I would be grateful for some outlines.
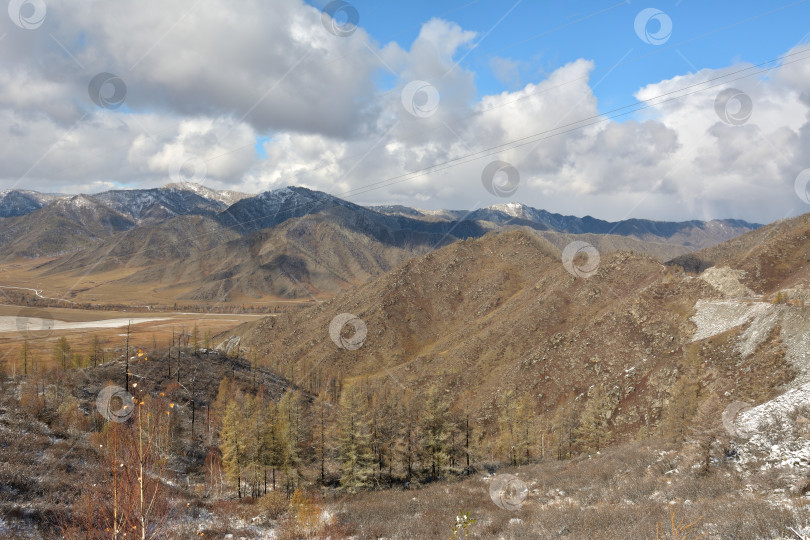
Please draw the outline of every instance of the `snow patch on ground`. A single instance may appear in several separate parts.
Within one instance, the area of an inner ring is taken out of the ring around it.
[[[741,411],[734,421],[735,429],[748,440],[738,445],[739,461],[740,465],[757,464],[763,469],[775,467],[790,467],[805,470],[810,468],[810,419],[804,416],[810,414],[810,382],[787,392],[772,400],[755,407]]]

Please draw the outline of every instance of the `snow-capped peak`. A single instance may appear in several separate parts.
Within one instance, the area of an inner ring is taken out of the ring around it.
[[[99,205],[97,202],[88,196],[83,194],[79,194],[69,198],[57,201],[57,204],[61,204],[67,206],[71,206],[77,208],[93,208]]]
[[[163,189],[168,189],[192,192],[204,198],[222,203],[226,205],[230,205],[248,196],[247,194],[231,190],[215,190],[194,182],[184,182],[182,183],[170,183],[163,186]]]
[[[516,202],[509,202],[492,205],[487,207],[487,209],[495,211],[499,211],[504,213],[513,217],[520,217],[524,216],[526,212],[525,210],[526,206],[524,204]]]

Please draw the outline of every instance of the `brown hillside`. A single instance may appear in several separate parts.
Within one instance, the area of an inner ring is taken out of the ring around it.
[[[810,244],[807,239],[810,234],[810,213],[796,218],[780,221],[750,232],[732,240],[670,261],[692,270],[701,270],[708,266],[729,267],[746,272],[741,281],[756,293],[769,294],[781,289],[810,285]]]
[[[677,376],[689,366],[697,365],[701,376],[718,393],[733,389],[745,376],[748,390],[759,398],[769,397],[795,374],[774,340],[769,342],[749,360],[744,375],[735,367],[738,353],[730,349],[719,351],[712,339],[690,343],[696,327],[691,320],[698,299],[720,298],[720,294],[705,282],[676,274],[650,257],[619,252],[602,256],[600,268],[592,278],[576,278],[563,268],[558,250],[529,232],[514,231],[456,243],[416,259],[350,293],[287,317],[268,318],[240,327],[244,345],[264,355],[278,371],[317,392],[320,384],[334,376],[373,382],[397,390],[407,389],[418,395],[433,386],[444,389],[456,409],[470,412],[485,421],[494,417],[497,395],[512,390],[534,397],[539,412],[551,415],[561,404],[579,405],[600,384],[612,397],[611,423],[615,433],[634,434],[646,421],[655,422]],[[347,311],[361,318],[368,326],[368,338],[358,351],[339,349],[327,333],[332,318]],[[731,340],[743,327],[737,327],[726,337]],[[756,378],[766,368],[772,378]]]

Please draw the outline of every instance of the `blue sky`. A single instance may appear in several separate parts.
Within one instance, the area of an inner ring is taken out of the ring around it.
[[[185,180],[200,181],[210,188],[258,192],[295,184],[345,197],[359,204],[403,204],[416,207],[465,209],[505,202],[519,202],[551,211],[604,218],[706,219],[731,216],[761,223],[810,211],[810,186],[800,185],[810,172],[810,0],[746,1],[663,0],[659,2],[496,0],[409,1],[349,0],[359,14],[360,30],[343,36],[321,12],[328,0],[66,0],[48,3],[45,18],[0,17],[0,130],[9,134],[0,149],[0,190],[21,187],[61,193],[92,193],[116,187],[152,187]],[[520,172],[520,188],[510,196],[490,191],[485,173],[496,160]],[[126,87],[125,101],[110,107],[89,82],[109,72]],[[650,9],[672,24],[666,41],[656,46],[641,39],[660,30],[655,18],[639,30],[636,20]],[[734,73],[790,53],[792,63],[744,78]],[[636,96],[647,101],[644,110],[621,116],[606,113],[636,103]]]
[[[759,2],[750,0],[629,2],[578,0],[559,2],[524,0],[520,2],[497,0],[478,0],[389,2],[376,0],[357,0],[352,2],[360,16],[360,25],[383,45],[392,41],[409,50],[423,23],[435,17],[445,19],[477,33],[477,48],[458,52],[462,67],[475,73],[479,93],[490,94],[515,90],[528,83],[543,80],[547,74],[567,63],[581,58],[594,60],[596,67],[590,82],[602,112],[633,101],[633,93],[644,85],[705,68],[719,69],[740,62],[758,63],[777,58],[799,43],[807,43],[810,27],[810,1]],[[644,43],[634,32],[634,19],[641,9],[655,7],[670,16],[673,28],[669,41],[660,46]],[[491,64],[495,58],[516,62],[516,76],[510,80],[497,76]],[[322,8],[326,1],[312,3]]]

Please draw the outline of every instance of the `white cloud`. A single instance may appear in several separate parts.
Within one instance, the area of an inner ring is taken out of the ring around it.
[[[428,207],[470,208],[497,202],[481,185],[481,171],[494,158],[510,162],[520,171],[521,184],[513,199],[554,211],[616,219],[631,216],[670,219],[733,217],[766,221],[807,210],[791,189],[797,173],[810,166],[810,62],[799,62],[753,77],[657,104],[631,118],[585,125],[577,122],[599,116],[598,103],[588,80],[594,63],[583,59],[558,68],[541,81],[495,95],[478,96],[474,73],[455,64],[474,46],[477,35],[441,18],[427,21],[409,48],[375,42],[362,28],[349,37],[337,37],[324,30],[318,10],[298,0],[261,1],[257,0],[120,0],[116,2],[50,0],[46,24],[34,31],[10,27],[0,52],[0,129],[8,133],[0,154],[4,167],[0,185],[55,191],[100,190],[112,185],[151,186],[168,182],[170,168],[187,155],[204,161],[208,186],[255,191],[291,184],[305,185],[366,203],[390,202]],[[118,110],[99,110],[88,97],[87,83],[102,70],[118,74],[127,84],[126,105]],[[715,111],[715,97],[728,85],[749,95],[754,107],[750,119],[740,127],[724,124]],[[649,84],[637,91],[637,99],[649,99],[751,66],[737,65],[720,70],[706,70]],[[419,119],[404,108],[400,91],[414,80],[433,86],[440,100],[435,112]],[[406,174],[540,133],[546,134],[536,143],[457,163],[429,174],[403,178]],[[506,80],[520,75],[513,62],[494,65]],[[266,137],[266,159],[259,158],[253,146],[258,137]],[[381,76],[392,88],[377,88]]]

